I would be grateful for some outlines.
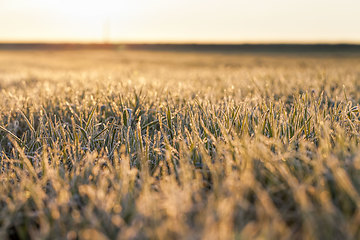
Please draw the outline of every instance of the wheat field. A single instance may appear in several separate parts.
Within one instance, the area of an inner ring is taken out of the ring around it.
[[[83,50],[79,51],[0,51],[0,239],[360,239],[360,57],[355,55],[263,54],[231,54],[211,53]]]

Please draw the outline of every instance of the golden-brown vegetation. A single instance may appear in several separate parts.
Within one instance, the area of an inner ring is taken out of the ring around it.
[[[28,51],[8,52],[2,51],[0,57],[0,239],[254,239],[360,239],[360,233],[360,62],[357,56],[327,57],[313,56],[197,54],[193,53],[84,51],[62,52]]]

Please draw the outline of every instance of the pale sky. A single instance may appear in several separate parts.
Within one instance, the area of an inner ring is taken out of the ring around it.
[[[105,39],[112,41],[189,42],[351,42],[360,43],[360,0],[234,0],[116,0],[0,0],[0,42],[19,41],[101,41]]]

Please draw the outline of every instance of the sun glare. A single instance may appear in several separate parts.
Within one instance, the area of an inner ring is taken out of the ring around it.
[[[110,17],[117,12],[124,8],[125,2],[121,1],[110,0],[104,1],[94,1],[80,0],[74,1],[68,0],[62,1],[55,1],[53,7],[58,13],[63,14],[74,19],[79,18],[77,17],[84,18],[91,22],[98,19],[103,20]]]

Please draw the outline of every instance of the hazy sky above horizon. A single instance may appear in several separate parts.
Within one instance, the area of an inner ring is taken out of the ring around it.
[[[226,0],[136,0],[129,1],[118,0],[0,0],[0,42],[13,41],[102,41],[108,38],[112,41],[201,42],[360,42],[360,0],[254,0],[250,1]]]

